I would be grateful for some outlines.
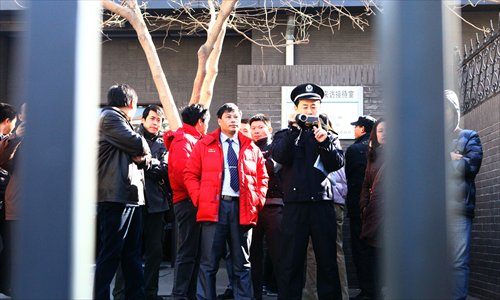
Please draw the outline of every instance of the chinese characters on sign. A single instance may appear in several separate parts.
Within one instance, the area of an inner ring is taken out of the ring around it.
[[[354,97],[355,92],[352,90],[343,89],[341,90],[324,90],[325,92],[325,98],[334,99],[353,99]]]
[[[325,93],[325,95],[322,101],[321,110],[322,113],[326,113],[332,122],[334,129],[339,135],[339,139],[354,139],[354,127],[350,123],[357,120],[358,116],[363,114],[363,86],[322,86]],[[294,87],[292,86],[282,86],[282,127],[286,127],[288,124],[287,118],[294,111],[294,105],[290,99],[290,94]]]

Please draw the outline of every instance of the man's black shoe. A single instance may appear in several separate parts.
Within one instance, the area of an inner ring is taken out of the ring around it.
[[[233,290],[228,288],[229,289],[226,289],[224,293],[220,295],[218,295],[216,299],[219,300],[223,300],[234,299]]]

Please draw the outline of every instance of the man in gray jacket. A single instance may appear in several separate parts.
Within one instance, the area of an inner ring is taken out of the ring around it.
[[[125,284],[125,294],[127,299],[144,299],[144,282],[141,258],[141,242],[142,218],[139,207],[145,203],[144,190],[144,175],[141,169],[149,166],[151,159],[150,149],[145,139],[139,134],[134,131],[129,121],[134,116],[137,106],[137,94],[132,88],[125,84],[110,86],[107,97],[109,106],[103,109],[100,117],[99,130],[98,177],[98,207],[97,218],[100,241],[100,248],[96,263],[94,282],[94,299],[110,299],[110,284],[120,263],[123,269]]]

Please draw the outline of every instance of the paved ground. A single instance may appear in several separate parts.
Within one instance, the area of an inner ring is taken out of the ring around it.
[[[159,296],[167,296],[171,294],[173,281],[174,271],[171,267],[170,263],[162,263],[160,270],[159,289]],[[228,282],[227,274],[225,268],[221,268],[218,273],[216,282],[217,294],[222,294],[225,290],[227,286]],[[360,290],[354,289],[349,289],[350,296],[354,296],[358,294]],[[276,300],[278,297],[268,296],[263,296],[263,300]],[[0,293],[0,299],[10,299],[10,298]],[[477,298],[468,296],[467,300],[480,300]]]
[[[160,269],[159,290],[159,295],[162,296],[170,295],[172,290],[173,280],[173,270],[170,266],[170,263],[163,263]],[[217,294],[221,294],[224,293],[228,283],[227,273],[225,268],[220,268],[217,274],[216,286],[217,290]],[[262,300],[276,300],[278,297],[264,296]]]

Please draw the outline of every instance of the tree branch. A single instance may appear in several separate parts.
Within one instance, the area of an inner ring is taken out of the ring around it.
[[[220,6],[219,12],[215,21],[208,29],[206,42],[202,45],[198,51],[198,71],[194,82],[192,95],[191,97],[190,104],[199,103],[202,89],[207,72],[209,58],[213,50],[221,32],[226,28],[229,16],[233,11],[238,0],[224,0]],[[211,9],[212,21],[215,10]],[[209,82],[207,87],[212,86],[213,88],[213,82],[210,86]],[[213,60],[218,62],[218,58]],[[203,101],[210,103],[211,97],[209,101]],[[211,78],[215,80],[216,76]]]
[[[199,103],[204,105],[205,107],[209,107],[211,103],[213,97],[213,93],[216,77],[217,77],[219,68],[218,69],[219,60],[222,50],[223,43],[226,31],[227,18],[215,43],[214,48],[209,57],[207,61],[207,73],[203,82],[201,89],[200,95],[200,99]]]
[[[142,16],[142,14],[136,0],[126,0],[127,7],[118,4],[110,0],[103,0],[102,4],[104,8],[109,10],[127,19],[137,33],[137,37],[145,53],[152,75],[153,80],[157,89],[161,103],[164,109],[170,128],[174,130],[180,127],[182,123],[170,89],[164,73],[154,44],[151,36]]]

